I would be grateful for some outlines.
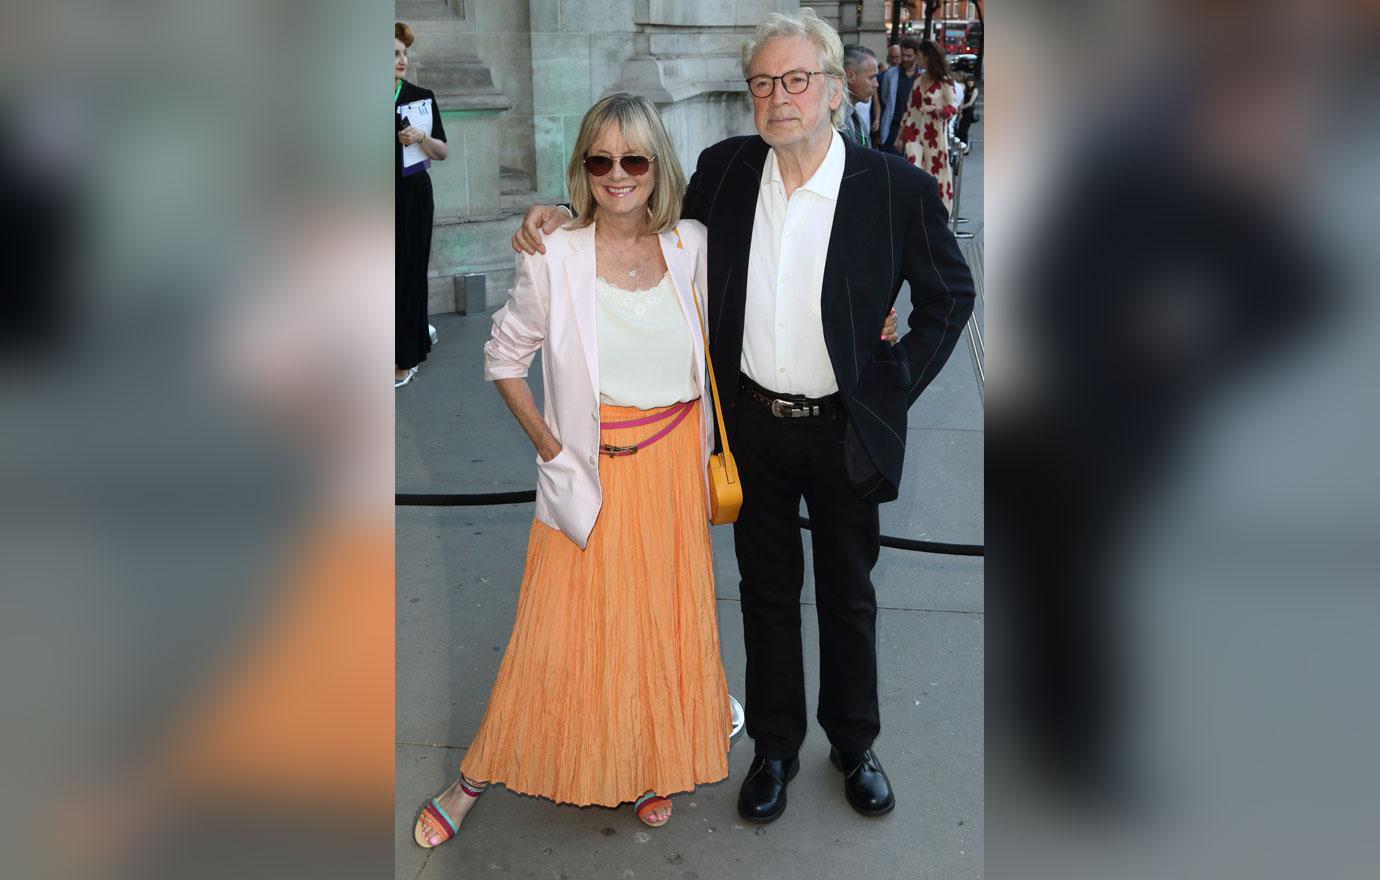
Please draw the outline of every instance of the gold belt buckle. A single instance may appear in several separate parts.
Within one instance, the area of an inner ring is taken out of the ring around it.
[[[608,444],[601,444],[601,452],[611,457],[617,457],[635,454],[638,450],[638,446],[634,445],[626,446],[619,446]]]

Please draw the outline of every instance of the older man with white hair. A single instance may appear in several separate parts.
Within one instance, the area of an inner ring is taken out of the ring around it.
[[[891,812],[896,796],[872,746],[880,731],[875,633],[876,599],[870,577],[880,546],[878,504],[897,498],[904,460],[907,410],[946,362],[973,308],[974,282],[950,232],[934,178],[899,157],[864,148],[840,136],[848,106],[839,36],[810,10],[767,16],[744,48],[742,62],[758,135],[729,138],[702,151],[685,198],[681,217],[702,221],[709,229],[707,311],[710,345],[729,438],[740,469],[745,501],[734,529],[746,653],[746,725],[756,753],[737,799],[740,816],[752,822],[772,822],[782,814],[808,726],[800,613],[805,561],[797,514],[803,497],[810,514],[820,650],[819,721],[831,744],[831,763],[842,772],[845,799],[857,812],[871,816]],[[541,250],[540,229],[554,230],[566,217],[553,207],[533,206],[513,242],[519,250]],[[894,345],[882,340],[882,327],[903,283],[910,284],[909,331]]]

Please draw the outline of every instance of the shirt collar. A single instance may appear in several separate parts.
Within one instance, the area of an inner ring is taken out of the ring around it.
[[[813,175],[800,188],[831,200],[837,200],[845,163],[845,152],[843,139],[837,130],[832,130],[830,147],[823,162]],[[763,178],[763,184],[782,182],[782,179],[774,148],[768,154],[767,164]]]

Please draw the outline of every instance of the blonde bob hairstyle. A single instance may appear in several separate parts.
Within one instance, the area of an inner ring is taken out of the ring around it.
[[[650,232],[660,233],[670,230],[679,220],[686,184],[676,153],[654,104],[646,98],[625,93],[615,93],[599,100],[584,116],[567,169],[567,181],[574,219],[565,225],[567,229],[581,228],[594,222],[596,204],[588,175],[583,163],[592,145],[611,124],[615,124],[631,150],[654,158],[649,174],[654,175],[654,187],[648,202]]]
[[[836,92],[843,92],[845,79],[844,52],[840,37],[832,27],[817,16],[813,9],[803,8],[794,13],[773,13],[766,16],[753,35],[742,47],[741,66],[745,77],[752,75],[751,66],[754,58],[763,45],[771,40],[784,37],[806,38],[815,46],[819,58],[818,67],[826,76],[826,104],[832,100]],[[850,103],[845,93],[838,108],[832,112],[831,120],[835,129],[843,129]]]

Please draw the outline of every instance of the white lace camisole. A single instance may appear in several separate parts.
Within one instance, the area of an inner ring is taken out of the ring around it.
[[[606,404],[647,409],[695,399],[692,347],[695,342],[679,303],[670,275],[666,273],[655,287],[642,291],[628,291],[596,276],[596,325],[601,401]]]

